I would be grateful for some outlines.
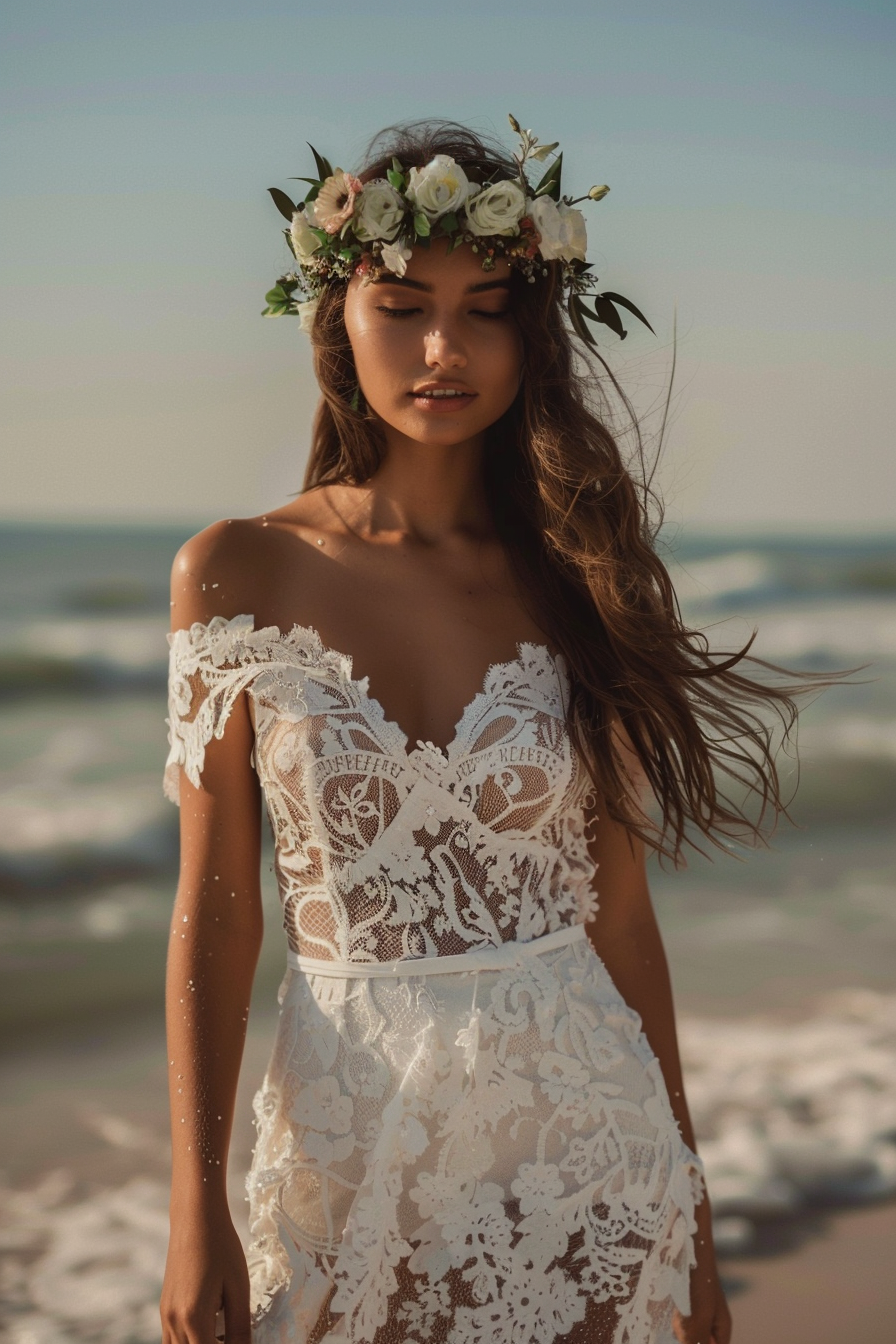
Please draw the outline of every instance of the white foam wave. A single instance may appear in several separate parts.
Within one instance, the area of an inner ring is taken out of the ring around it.
[[[679,1030],[688,1097],[716,1215],[756,1219],[792,1212],[814,1201],[855,1202],[896,1192],[896,996],[854,989],[829,996],[809,1021],[787,1025],[762,1019],[736,1021],[683,1018]]]
[[[849,715],[827,720],[823,725],[813,725],[803,730],[801,745],[804,753],[817,757],[832,756],[865,759],[896,760],[896,719],[884,719],[861,715]]]
[[[763,589],[774,583],[775,571],[771,560],[760,552],[751,550],[742,550],[684,564],[676,563],[671,566],[674,585],[680,601],[703,601],[709,598],[722,599]]]
[[[17,659],[35,660],[68,665],[74,664],[129,675],[163,674],[167,667],[168,649],[165,637],[166,627],[164,620],[154,615],[141,617],[54,617],[9,624],[4,628],[0,650],[0,661],[13,662]]]
[[[699,607],[685,613],[688,620],[705,630],[714,648],[733,648],[743,644],[755,629],[759,633],[751,652],[768,660],[799,665],[809,660],[828,660],[845,666],[896,658],[896,601],[887,598],[871,599],[864,598],[799,605],[752,607],[747,615],[732,616]]]

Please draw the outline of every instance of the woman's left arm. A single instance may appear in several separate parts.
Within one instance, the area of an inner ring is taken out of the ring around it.
[[[675,1022],[671,982],[664,948],[652,905],[647,878],[644,845],[623,826],[604,816],[590,815],[591,853],[598,865],[599,911],[587,928],[590,940],[625,1002],[640,1015],[645,1035],[660,1064],[672,1108],[685,1143],[696,1153],[693,1128],[685,1096]],[[708,1197],[696,1207],[697,1230],[695,1240],[696,1266],[691,1275],[691,1317],[676,1317],[676,1337],[684,1344],[730,1344],[731,1318],[719,1280],[712,1237],[711,1214]]]

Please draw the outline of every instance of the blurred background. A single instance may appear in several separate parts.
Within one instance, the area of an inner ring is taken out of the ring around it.
[[[861,683],[821,694],[803,714],[795,827],[782,827],[769,849],[693,860],[682,873],[654,871],[653,888],[673,973],[691,1103],[709,1176],[738,1344],[881,1344],[892,1337],[896,1240],[896,846],[896,467],[889,405],[893,363],[893,7],[883,3],[632,3],[493,4],[328,6],[158,0],[154,6],[7,0],[0,18],[4,493],[0,499],[0,1324],[14,1344],[141,1344],[158,1339],[156,1304],[166,1244],[167,1109],[161,1003],[167,924],[176,881],[177,813],[162,797],[169,566],[181,542],[211,520],[274,509],[300,488],[315,394],[308,344],[293,322],[261,321],[264,294],[288,259],[268,187],[310,171],[308,140],[342,168],[355,166],[373,132],[399,118],[450,116],[512,142],[506,113],[564,150],[564,189],[578,195],[606,180],[612,193],[588,211],[589,254],[603,283],[636,301],[657,329],[601,346],[653,435],[659,427],[677,314],[677,373],[658,481],[667,509],[661,542],[687,616],[725,646],[757,629],[760,655],[808,670],[868,666]],[[242,1228],[251,1107],[271,1042],[283,951],[268,854],[264,874],[268,934],[256,986],[231,1164],[233,1208]]]

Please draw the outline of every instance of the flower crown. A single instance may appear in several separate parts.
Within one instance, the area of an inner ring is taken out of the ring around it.
[[[588,346],[598,345],[586,322],[606,324],[623,340],[627,334],[617,308],[622,306],[653,331],[638,307],[616,292],[597,293],[589,287],[597,282],[585,258],[587,242],[584,214],[574,206],[585,200],[600,201],[609,191],[608,185],[593,186],[584,198],[561,196],[562,151],[533,188],[526,171],[529,160],[544,161],[558,148],[558,142],[542,145],[510,115],[509,122],[521,139],[521,153],[512,155],[518,168],[517,177],[474,183],[452,157],[438,153],[424,167],[406,169],[396,157],[385,177],[363,183],[351,173],[335,168],[310,145],[319,177],[294,178],[311,186],[302,204],[296,205],[280,188],[268,188],[275,204],[290,226],[283,231],[299,268],[282,276],[267,294],[263,316],[298,315],[302,329],[310,332],[319,297],[326,284],[359,274],[367,284],[387,272],[403,276],[414,246],[429,247],[432,236],[450,239],[449,253],[466,242],[482,257],[482,270],[493,270],[499,255],[534,283],[539,275],[548,275],[547,262],[559,262],[572,328]]]

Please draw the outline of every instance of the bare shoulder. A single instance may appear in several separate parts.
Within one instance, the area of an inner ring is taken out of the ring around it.
[[[216,614],[228,618],[242,614],[254,614],[254,607],[259,601],[258,582],[263,573],[267,538],[260,518],[232,518],[215,522],[187,540],[175,555],[171,571],[171,630],[183,629],[196,622],[207,624]]]
[[[293,594],[300,594],[310,581],[314,567],[315,541],[327,510],[315,491],[277,510],[255,517],[226,519],[215,522],[190,538],[177,552],[171,570],[171,629],[182,629],[196,622],[207,624],[216,614],[228,619],[238,615],[251,615],[258,624],[282,624],[284,582],[287,575]]]

